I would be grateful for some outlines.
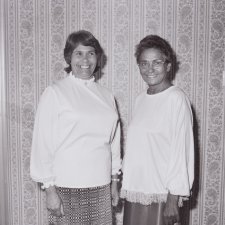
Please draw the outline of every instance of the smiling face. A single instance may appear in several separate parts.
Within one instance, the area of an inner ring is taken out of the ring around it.
[[[94,48],[90,46],[84,46],[80,44],[74,50],[72,54],[71,60],[72,74],[76,77],[81,79],[85,79],[85,80],[89,79],[93,77],[93,74],[97,64],[97,56]]]
[[[139,61],[139,65],[140,73],[144,81],[148,84],[149,88],[153,88],[158,92],[162,91],[164,88],[169,83],[167,75],[170,70],[171,64],[166,62],[166,59],[164,55],[160,50],[153,48],[148,48],[143,51],[140,56]]]

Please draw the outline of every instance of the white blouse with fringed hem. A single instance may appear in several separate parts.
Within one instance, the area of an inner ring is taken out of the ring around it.
[[[183,91],[177,87],[173,86],[159,93],[152,95],[148,95],[145,91],[138,96],[135,102],[133,117],[130,123],[128,130],[126,148],[123,164],[123,182],[121,192],[121,197],[126,199],[131,202],[135,202],[148,205],[154,202],[166,202],[168,192],[175,195],[184,196],[189,196],[194,177],[194,147],[192,122],[192,113],[190,103]]]

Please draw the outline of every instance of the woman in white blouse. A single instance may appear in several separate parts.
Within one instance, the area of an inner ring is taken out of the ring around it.
[[[137,46],[135,55],[142,79],[148,84],[148,89],[139,94],[136,99],[133,112],[133,116],[128,129],[126,149],[123,165],[123,181],[121,193],[121,197],[125,198],[124,215],[124,225],[168,225],[180,222],[179,210],[179,206],[186,197],[190,196],[190,191],[192,187],[194,176],[194,151],[192,121],[192,114],[189,100],[181,89],[171,84],[170,77],[176,65],[176,57],[171,47],[167,41],[156,35],[147,35]]]
[[[121,168],[120,151],[120,129],[117,110],[114,98],[110,91],[95,82],[95,74],[99,67],[100,60],[103,55],[103,51],[97,39],[88,31],[81,30],[70,34],[67,39],[64,51],[64,58],[68,65],[64,70],[68,73],[67,77],[50,85],[43,93],[40,100],[36,115],[33,136],[30,170],[31,176],[34,181],[42,183],[42,187],[46,193],[47,208],[51,213],[51,219],[64,224],[96,224],[101,225],[112,224],[111,199],[112,194],[112,205],[117,205],[119,197],[117,186],[118,178],[118,172]]]

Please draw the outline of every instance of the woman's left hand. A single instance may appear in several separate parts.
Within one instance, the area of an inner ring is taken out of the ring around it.
[[[119,196],[118,183],[117,181],[112,181],[111,186],[112,203],[112,204],[115,208],[118,204],[119,200]]]
[[[167,201],[165,207],[163,215],[164,217],[165,225],[173,225],[180,222],[179,209],[178,204],[178,200],[179,196],[168,193]]]

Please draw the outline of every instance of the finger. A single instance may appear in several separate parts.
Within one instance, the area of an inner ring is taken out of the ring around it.
[[[165,225],[175,225],[173,224],[177,221],[172,218],[174,217],[164,217],[164,221]]]
[[[115,204],[115,200],[116,199],[112,198],[112,205],[115,206],[116,202]]]
[[[169,219],[171,225],[175,225],[173,224],[177,222],[177,219],[174,217],[170,217],[170,221]]]
[[[174,216],[170,219],[172,219],[174,224],[179,224],[180,222],[180,218],[177,214],[177,216]]]
[[[116,207],[117,205],[117,201],[115,199],[112,203],[113,207]]]
[[[112,204],[114,207],[117,206],[119,201],[119,197],[117,196],[115,197],[113,197],[112,200]]]
[[[58,210],[54,211],[54,215],[58,217],[61,217],[62,215],[61,211],[60,210],[59,208]]]
[[[112,201],[112,206],[116,207],[114,206],[116,206],[116,202],[114,198]]]
[[[65,215],[64,211],[63,204],[61,204],[60,211],[63,217]]]
[[[179,224],[180,221],[179,220],[177,217],[173,217],[172,222],[173,225]]]
[[[175,221],[176,222],[172,217],[169,221],[169,225],[174,225]]]
[[[164,224],[166,225],[170,225],[169,220],[165,218],[164,220]]]
[[[63,215],[62,214],[60,208],[56,209],[53,209],[55,210],[51,209],[49,210],[52,215],[55,216],[59,217]]]

